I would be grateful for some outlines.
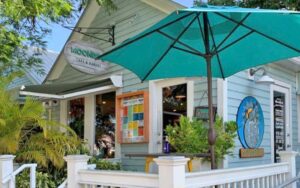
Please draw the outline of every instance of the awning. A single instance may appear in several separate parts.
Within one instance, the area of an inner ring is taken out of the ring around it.
[[[109,90],[116,89],[114,88],[122,87],[122,76],[116,75],[115,75],[103,80],[97,81],[79,82],[73,83],[51,84],[36,85],[22,86],[20,92],[21,95],[25,95],[41,97],[48,98],[60,99],[64,99],[83,95],[93,93]]]

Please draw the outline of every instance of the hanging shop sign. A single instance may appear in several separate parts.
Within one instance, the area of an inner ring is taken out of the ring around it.
[[[118,133],[118,139],[120,143],[144,143],[148,142],[148,126],[149,104],[148,93],[144,91],[138,91],[117,96],[117,123],[119,132]]]
[[[264,154],[264,149],[258,147],[260,146],[263,139],[264,131],[264,118],[262,109],[259,103],[254,97],[250,96],[248,96],[242,100],[238,109],[237,116],[238,133],[239,139],[243,147],[240,151],[240,156],[241,158],[245,158],[262,157]]]
[[[102,51],[96,48],[92,45],[90,44],[77,41],[71,41],[66,44],[66,45],[64,49],[64,54],[67,60],[73,68],[74,68],[82,72],[89,74],[95,74],[93,75],[101,74],[107,70],[109,66],[110,65],[106,62],[101,61],[103,60],[95,59],[103,53]]]
[[[204,122],[209,121],[209,110],[208,106],[198,106],[194,108],[194,117],[199,120],[204,121]],[[215,119],[217,111],[217,107],[214,106],[213,109],[213,119],[215,122]]]

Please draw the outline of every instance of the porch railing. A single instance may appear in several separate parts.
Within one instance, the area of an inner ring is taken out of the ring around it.
[[[277,187],[278,188],[285,188],[292,184],[296,182],[299,182],[300,180],[300,173],[297,173],[299,174],[295,177],[284,182]]]
[[[30,179],[30,188],[35,188],[36,186],[36,170],[37,164],[24,164],[14,171],[13,166],[13,162],[14,156],[12,155],[0,155],[0,171],[1,169],[0,176],[0,187],[3,188],[15,188],[15,182],[16,176],[24,170],[28,168],[30,169],[30,175],[29,173]]]
[[[289,164],[285,162],[281,163],[267,165],[263,165],[241,168],[237,168],[218,170],[211,171],[205,172],[194,173],[190,173],[186,175],[186,187],[191,188],[205,187],[218,186],[218,188],[225,188],[230,187],[234,188],[238,187],[249,188],[273,188],[284,182],[287,178],[289,171]]]
[[[162,157],[155,159],[159,169],[158,174],[151,174],[139,172],[117,171],[110,171],[94,170],[88,169],[87,162],[89,158],[88,156],[67,156],[66,159],[68,166],[68,188],[95,187],[103,187],[138,188],[142,187],[151,188],[180,188],[184,187],[189,188],[198,188],[207,187],[211,188],[215,187],[222,188],[273,188],[296,176],[295,173],[295,158],[296,152],[283,152],[281,155],[282,163],[262,165],[240,168],[224,169],[202,172],[185,173],[185,166],[187,159],[183,157]],[[290,187],[296,187],[295,183]]]

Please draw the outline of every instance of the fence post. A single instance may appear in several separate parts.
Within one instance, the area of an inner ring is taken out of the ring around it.
[[[69,155],[65,157],[64,158],[67,163],[67,187],[74,188],[80,188],[81,186],[79,183],[79,176],[78,171],[80,170],[87,169],[88,165],[88,163],[87,163],[90,158],[90,156],[84,155]]]
[[[185,186],[185,178],[186,180],[185,173],[185,166],[188,160],[189,159],[184,157],[178,156],[163,156],[153,160],[157,163],[158,167],[159,183],[159,188],[184,188]]]
[[[292,151],[280,151],[279,153],[281,161],[282,162],[288,162],[289,164],[289,172],[287,178],[288,179],[290,179],[296,176],[296,158],[295,160],[297,153],[298,155],[298,152]],[[296,188],[296,183],[293,183],[292,186],[294,188]]]
[[[36,188],[36,170],[37,164],[32,164],[32,166],[30,168],[30,188]]]
[[[15,187],[15,184],[14,179],[12,179],[8,182],[3,184],[3,180],[13,173],[13,159],[16,157],[12,155],[0,155],[0,187],[3,188],[8,188],[10,184],[11,187]]]

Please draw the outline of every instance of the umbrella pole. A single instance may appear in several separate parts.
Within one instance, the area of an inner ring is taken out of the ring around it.
[[[208,138],[208,142],[210,146],[211,164],[211,169],[215,169],[217,168],[216,165],[215,153],[215,149],[214,145],[216,140],[216,135],[214,127],[214,118],[213,120],[214,114],[213,110],[212,95],[212,83],[211,64],[211,57],[207,57],[206,59],[207,67],[207,80],[208,94],[208,98],[209,116],[209,125]]]
[[[205,56],[207,67],[207,80],[208,98],[209,118],[209,123],[208,138],[208,142],[210,146],[211,164],[211,169],[216,169],[215,150],[214,143],[215,145],[216,139],[216,135],[214,127],[214,118],[213,120],[214,115],[213,111],[212,94],[212,79],[211,62],[212,56],[210,50],[209,30],[208,16],[206,11],[203,14],[204,35],[205,50],[206,52]]]

